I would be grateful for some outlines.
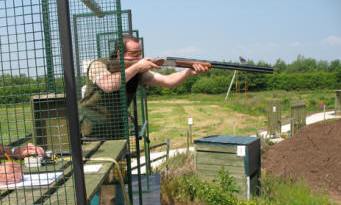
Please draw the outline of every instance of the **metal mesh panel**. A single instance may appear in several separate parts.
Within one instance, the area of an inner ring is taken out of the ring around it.
[[[76,204],[74,182],[74,175],[70,150],[70,140],[66,107],[63,62],[60,43],[56,0],[1,0],[0,5],[0,142],[0,204]],[[92,10],[85,6],[82,1],[72,0],[70,6],[72,28],[78,27],[72,31],[74,45],[74,56],[78,79],[82,79],[81,70],[83,61],[97,59],[96,34],[104,32],[118,32],[117,39],[120,40],[122,30],[129,30],[131,26],[129,12],[121,13],[114,3],[120,1],[103,0],[96,3],[103,12],[101,17],[95,16]],[[109,99],[108,104],[112,100],[118,100],[119,118],[123,121],[119,136],[123,138],[127,136],[126,126],[127,122],[125,91],[124,80],[119,91],[119,99]],[[99,141],[82,144],[83,156],[92,157],[102,145]],[[87,187],[88,197],[93,197],[93,188]],[[121,71],[124,67],[120,61],[119,68]],[[124,73],[120,78],[125,79]],[[80,17],[86,13],[87,17]]]
[[[337,115],[341,115],[341,90],[336,90],[335,97],[335,114]]]
[[[271,100],[270,102],[269,100],[267,111],[267,127],[268,135],[273,136],[279,136],[281,133],[281,110],[280,101],[278,100]]]
[[[99,18],[92,13],[86,13],[74,14],[72,18],[74,36],[75,48],[75,59],[77,72],[80,82],[78,83],[83,84],[84,82],[80,77],[85,75],[88,66],[91,61],[100,58],[105,58],[109,57],[111,51],[108,46],[103,46],[109,43],[107,39],[99,39],[104,34],[111,34],[113,35],[111,39],[115,41],[119,38],[119,33],[117,30],[117,11],[107,11],[103,17]],[[127,11],[122,11],[122,31],[127,32],[131,31],[131,14],[130,10],[125,10]]]
[[[117,39],[118,33],[119,32],[104,32],[96,34],[97,52],[97,56],[100,58],[110,56],[111,52],[113,52],[115,47],[115,43]],[[139,36],[135,33],[138,31],[129,29],[130,30],[123,30],[124,34],[130,34],[136,37],[137,36]],[[123,13],[123,14],[127,11],[122,11]],[[130,18],[131,16],[129,15],[128,17]],[[127,13],[129,11],[128,9]]]
[[[62,150],[69,151],[69,146],[65,113],[65,101],[63,97],[64,86],[59,51],[59,45],[49,43],[50,35],[45,31],[46,26],[45,3],[37,0],[27,1],[19,1],[8,0],[0,2],[0,28],[1,63],[0,98],[2,99],[0,113],[1,149],[1,168],[0,172],[1,184],[1,204],[31,204],[42,202],[54,188],[59,180],[66,179],[72,175],[71,155],[64,153],[68,156],[62,156]],[[48,158],[42,156],[45,151],[54,152]],[[55,57],[51,58],[51,49],[55,50]]]
[[[295,135],[298,131],[306,125],[306,106],[304,102],[302,101],[297,101],[299,102],[294,102],[291,106],[291,136]]]

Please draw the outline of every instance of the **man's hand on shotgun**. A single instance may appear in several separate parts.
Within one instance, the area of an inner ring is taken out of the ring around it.
[[[192,65],[193,69],[190,69],[189,67],[188,72],[190,72],[192,76],[197,75],[198,75],[198,74],[206,72],[210,70],[211,68],[212,67],[204,64],[197,63],[195,63]]]

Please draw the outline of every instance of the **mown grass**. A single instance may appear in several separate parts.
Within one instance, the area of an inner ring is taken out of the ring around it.
[[[32,119],[32,115],[31,108],[29,103],[18,103],[16,104],[0,105],[0,136],[1,144],[7,144],[32,133],[32,125],[33,127]]]
[[[328,110],[334,109],[335,99],[335,91],[331,90],[317,90],[315,91],[272,91],[243,93],[235,94],[234,92],[226,102],[224,101],[225,95],[213,95],[199,94],[168,96],[149,96],[149,110],[150,136],[153,143],[158,143],[167,138],[171,139],[173,147],[178,147],[185,146],[186,142],[186,136],[188,128],[187,119],[190,115],[193,119],[193,139],[215,134],[238,135],[255,135],[257,131],[266,127],[266,112],[269,100],[277,99],[281,102],[282,122],[287,122],[290,115],[290,111],[291,103],[300,100],[305,102],[308,114],[322,111],[320,104],[325,103]]]

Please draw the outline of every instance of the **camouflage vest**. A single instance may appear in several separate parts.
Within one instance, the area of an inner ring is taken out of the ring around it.
[[[124,118],[127,114],[127,110],[124,109],[120,102],[121,99],[119,90],[111,93],[106,93],[90,80],[87,81],[84,97],[79,104],[80,123],[81,133],[83,137],[94,138],[106,138],[115,139],[124,137]],[[130,104],[136,93],[136,92],[140,78],[140,75],[137,75],[127,82],[126,87],[127,107]],[[105,59],[98,59],[102,62],[108,66],[110,61]],[[88,70],[89,70],[90,64]]]

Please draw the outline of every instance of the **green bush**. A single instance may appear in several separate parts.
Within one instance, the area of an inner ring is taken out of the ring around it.
[[[216,181],[214,182],[207,182],[200,179],[197,175],[193,174],[185,175],[176,177],[167,183],[172,183],[173,190],[172,188],[171,193],[179,202],[187,203],[190,202],[201,202],[208,205],[288,205],[286,204],[295,205],[327,205],[332,204],[326,195],[319,193],[313,192],[303,181],[295,182],[288,180],[281,179],[269,176],[262,176],[261,196],[256,196],[251,200],[247,201],[237,198],[235,194],[238,192],[233,178],[229,175],[227,171],[221,171]]]
[[[286,72],[270,74],[262,74],[244,73],[240,72],[238,75],[238,82],[242,90],[245,86],[247,86],[248,91],[277,90],[295,91],[300,90],[309,90],[332,89],[337,89],[341,87],[341,71],[337,72],[316,71],[314,72],[304,72],[298,73],[290,72]],[[155,95],[161,95],[184,94],[191,93],[218,94],[225,93],[227,90],[231,80],[232,76],[230,72],[226,72],[225,76],[221,71],[210,74],[206,74],[197,76],[194,78],[190,78],[177,88],[171,89],[166,89],[158,87],[150,87],[148,90],[148,94]],[[232,89],[235,89],[235,84],[234,82]]]
[[[236,198],[236,195],[239,191],[234,178],[229,175],[228,171],[221,169],[216,179],[212,181],[205,181],[198,177],[193,169],[189,167],[193,164],[193,155],[179,154],[169,160],[160,167],[167,170],[163,176],[162,181],[161,192],[162,196],[167,195],[169,204],[178,204],[227,205],[312,205],[327,205],[332,204],[325,193],[320,193],[314,192],[302,181],[296,181],[271,176],[265,173],[261,174],[261,179],[260,195],[255,197],[248,201]]]
[[[208,205],[233,205],[238,204],[237,196],[233,195],[239,191],[236,185],[234,178],[231,177],[228,172],[222,169],[219,173],[217,180],[212,182],[202,181],[196,174],[185,175],[177,177],[170,182],[174,188],[172,195],[179,201],[185,202],[190,201],[194,201],[203,202]]]
[[[328,89],[335,89],[337,86],[336,76],[335,73],[329,72],[313,72],[311,73],[285,73],[275,74],[269,77],[268,76],[267,88],[270,90],[285,90],[289,91],[296,90],[305,90]]]
[[[204,77],[200,78],[193,84],[192,88],[192,92],[195,93],[215,94],[226,92],[230,82],[230,78],[229,78],[225,76],[213,76],[211,77]]]

